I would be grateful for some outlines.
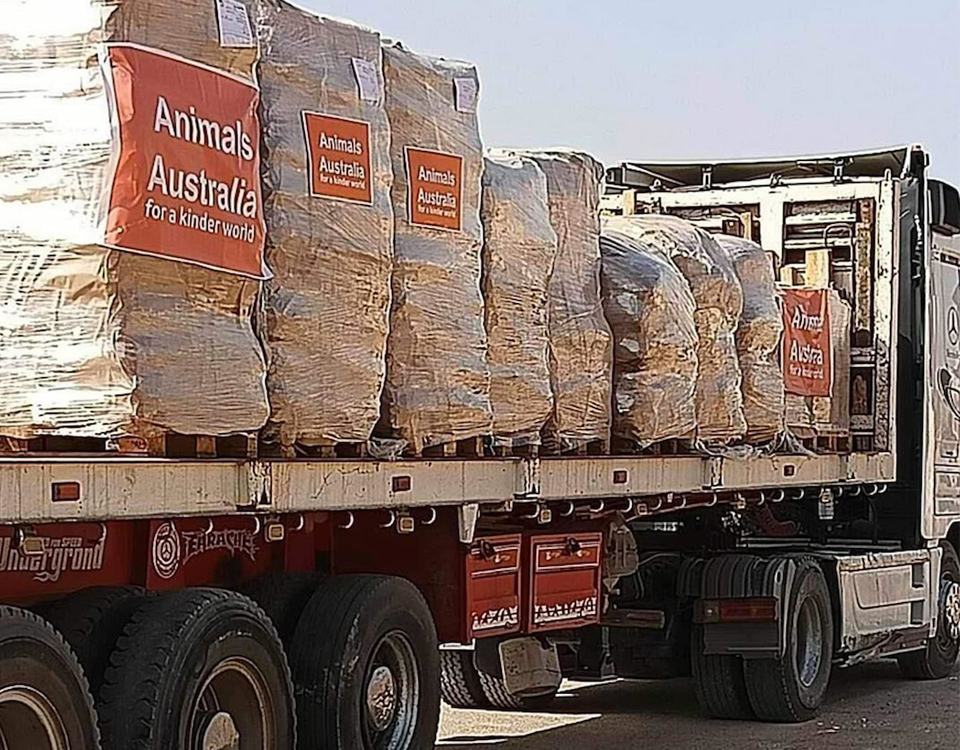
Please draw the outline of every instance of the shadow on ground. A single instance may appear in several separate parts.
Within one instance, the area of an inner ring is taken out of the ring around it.
[[[817,720],[798,725],[784,725],[708,720],[700,715],[690,681],[640,682],[620,681],[562,691],[548,714],[460,711],[445,708],[438,747],[444,750],[474,750],[491,747],[500,750],[609,750],[621,748],[687,750],[834,750],[958,750],[960,746],[960,681],[957,674],[940,682],[913,682],[902,679],[894,662],[877,662],[835,672],[822,714]]]

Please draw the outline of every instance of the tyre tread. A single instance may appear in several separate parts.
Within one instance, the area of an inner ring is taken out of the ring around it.
[[[476,709],[489,708],[490,704],[480,684],[476,669],[472,662],[471,652],[461,651],[441,651],[440,657],[441,669],[441,680],[440,684],[441,696],[446,703],[454,708],[467,709]]]

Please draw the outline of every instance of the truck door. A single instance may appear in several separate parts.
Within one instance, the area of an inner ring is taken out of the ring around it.
[[[925,376],[924,395],[925,413],[924,466],[921,532],[926,539],[935,540],[945,536],[951,524],[960,519],[960,225],[960,211],[947,208],[952,203],[955,208],[957,191],[948,185],[931,180],[933,198],[930,210],[932,228],[928,232],[926,247]],[[942,196],[952,194],[953,200],[943,201]]]

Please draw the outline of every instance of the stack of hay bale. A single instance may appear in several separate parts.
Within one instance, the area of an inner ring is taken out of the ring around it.
[[[390,159],[390,133],[382,98],[383,79],[380,36],[375,32],[301,10],[281,0],[261,0],[259,19],[261,57],[260,70],[264,156],[263,176],[268,262],[275,275],[265,286],[263,338],[271,359],[267,381],[272,415],[265,436],[291,454],[295,445],[318,446],[327,453],[338,443],[365,443],[378,421],[385,370],[393,248],[393,210],[390,196],[393,174]],[[366,72],[370,81],[358,79]]]
[[[506,151],[491,151],[485,158],[481,211],[484,233],[483,264],[483,286],[491,384],[494,447],[505,450],[539,445],[541,431],[554,408],[549,368],[549,337],[547,325],[547,289],[557,254],[557,236],[551,225],[546,177],[533,159]]]
[[[111,156],[118,145],[112,134],[103,73],[96,61],[100,42],[127,42],[154,47],[250,81],[257,53],[254,44],[231,48],[220,44],[215,4],[207,0],[56,0],[39,9],[23,3],[6,14],[0,41],[0,249],[0,435],[16,438],[55,436],[99,438],[135,438],[142,444],[161,445],[169,433],[215,436],[257,431],[266,421],[265,361],[250,320],[259,285],[256,279],[167,259],[117,251],[104,245],[102,206],[112,173]]]
[[[492,420],[483,302],[480,290],[482,233],[479,211],[483,156],[476,111],[476,97],[479,86],[476,70],[470,64],[420,56],[395,43],[383,48],[387,116],[390,124],[395,227],[392,307],[388,345],[383,431],[403,439],[415,454],[430,446],[449,445],[491,434]]]

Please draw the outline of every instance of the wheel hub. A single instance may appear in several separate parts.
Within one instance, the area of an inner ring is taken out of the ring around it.
[[[24,685],[14,685],[0,690],[0,748],[7,750],[67,750],[68,746],[66,730],[58,711],[48,698],[30,686]]]
[[[945,633],[952,641],[960,640],[960,583],[944,579],[941,589],[940,601],[941,615]]]
[[[240,744],[240,735],[230,714],[221,711],[211,716],[204,728],[201,745],[202,750],[239,750]]]
[[[397,707],[397,692],[396,681],[392,672],[388,667],[381,665],[374,670],[368,683],[366,696],[368,713],[375,729],[379,732],[386,730],[395,715]]]

